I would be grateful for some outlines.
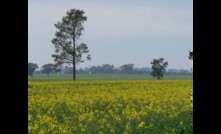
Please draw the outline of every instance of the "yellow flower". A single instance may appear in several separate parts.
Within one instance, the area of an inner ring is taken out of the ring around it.
[[[138,126],[138,128],[140,128],[144,126],[145,124],[146,123],[142,121]]]
[[[112,127],[111,132],[114,133],[115,133],[115,131]]]
[[[29,104],[28,111],[28,133],[34,133],[38,132],[43,133],[47,133],[47,131],[51,131],[51,133],[73,133],[77,132],[84,133],[89,133],[93,130],[100,130],[100,133],[107,134],[109,129],[112,134],[117,133],[117,130],[122,129],[123,125],[126,121],[124,134],[132,132],[132,124],[139,123],[135,127],[148,133],[151,128],[154,132],[158,127],[154,125],[167,120],[169,125],[168,132],[171,133],[175,133],[178,128],[173,124],[177,123],[170,122],[170,118],[177,118],[182,111],[188,111],[192,110],[192,104],[189,99],[194,98],[190,94],[190,88],[192,91],[192,80],[185,80],[151,81],[143,80],[123,81],[119,80],[105,81],[79,81],[72,82],[74,81],[30,81],[27,83],[33,87],[28,89],[29,94],[28,99]],[[178,122],[178,127],[188,125],[181,121],[182,122]],[[187,120],[192,119],[187,116]],[[171,132],[174,127],[175,132]]]

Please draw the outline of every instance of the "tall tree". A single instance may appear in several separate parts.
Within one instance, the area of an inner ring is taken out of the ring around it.
[[[65,63],[68,64],[72,64],[73,66],[73,80],[76,80],[76,64],[78,64],[82,62],[84,62],[82,55],[86,53],[86,59],[91,61],[91,57],[87,46],[85,43],[79,43],[78,40],[79,40],[83,30],[84,30],[83,23],[83,22],[87,20],[87,17],[83,14],[86,13],[82,10],[76,9],[70,9],[70,10],[66,12],[66,16],[63,17],[61,22],[59,22],[54,26],[56,27],[58,31],[56,31],[55,35],[56,37],[52,39],[52,43],[54,44],[55,48],[55,52],[56,54],[51,55],[54,59],[55,63],[55,67]]]
[[[189,51],[189,56],[187,57],[191,60],[193,60],[193,51]]]
[[[33,73],[35,70],[36,68],[37,70],[38,66],[36,63],[28,63],[28,76],[31,75],[29,76],[33,77]]]
[[[49,78],[49,76],[50,72],[54,71],[53,66],[53,64],[46,64],[42,66],[42,73],[46,73]]]
[[[158,80],[162,78],[161,77],[163,78],[163,74],[164,75],[166,70],[164,69],[167,68],[168,64],[168,62],[164,62],[164,59],[162,58],[159,59],[155,59],[151,62],[150,62],[152,65],[151,70],[152,68],[151,74],[153,77],[157,77]]]

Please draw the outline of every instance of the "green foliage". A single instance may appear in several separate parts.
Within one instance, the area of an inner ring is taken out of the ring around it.
[[[189,56],[187,57],[191,60],[193,60],[193,51],[189,51]]]
[[[51,55],[54,59],[55,63],[55,67],[57,67],[61,65],[62,64],[73,64],[74,70],[73,74],[75,77],[75,65],[79,63],[84,62],[83,58],[83,54],[86,54],[86,58],[87,60],[91,60],[91,59],[87,45],[84,43],[78,43],[77,40],[79,40],[83,30],[84,30],[83,23],[83,22],[87,20],[87,17],[83,14],[86,13],[82,10],[76,9],[70,9],[70,10],[66,12],[66,16],[63,17],[61,22],[58,22],[58,23],[54,25],[58,31],[57,30],[55,34],[55,38],[53,38],[51,42],[55,47],[55,54]]]
[[[54,71],[53,67],[55,66],[52,64],[46,64],[42,66],[42,71],[40,72],[45,73],[49,76],[47,77],[49,77],[50,72]]]
[[[35,70],[36,68],[37,70],[38,66],[36,63],[28,63],[28,76],[29,74],[32,78],[33,77],[33,73]]]
[[[127,73],[131,73],[133,70],[134,64],[124,64],[126,65],[122,65],[120,68],[122,72]]]
[[[151,62],[152,66],[151,70],[152,68],[151,74],[153,77],[157,77],[158,80],[162,78],[163,78],[164,75],[166,70],[164,69],[167,68],[168,64],[168,62],[164,62],[164,59],[162,58],[159,59],[155,59]]]

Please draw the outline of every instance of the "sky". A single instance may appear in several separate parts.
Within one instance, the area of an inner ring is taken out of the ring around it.
[[[126,64],[134,64],[134,67],[151,67],[150,61],[163,57],[169,64],[167,69],[173,68],[176,69],[189,69],[193,67],[193,61],[188,59],[188,54],[190,50],[193,50],[193,4],[192,0],[109,0],[32,0],[28,0],[28,62],[37,63],[39,67],[49,63],[54,63],[54,60],[51,55],[54,54],[55,49],[51,41],[55,36],[56,28],[53,26],[64,17],[69,9],[77,9],[84,10],[88,20],[83,23],[85,30],[83,32],[79,42],[84,42],[89,48],[92,60],[81,63],[77,65],[77,68],[95,66],[105,64],[112,64],[116,67]]]

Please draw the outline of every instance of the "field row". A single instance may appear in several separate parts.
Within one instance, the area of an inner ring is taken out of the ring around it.
[[[76,78],[79,80],[155,80],[157,79],[153,77],[149,74],[76,74]],[[34,74],[33,77],[33,79],[30,75],[28,78],[29,81],[43,81],[48,80],[46,81],[55,80],[71,80],[73,79],[73,75],[71,74],[50,74],[48,78],[47,74]],[[191,80],[193,79],[193,75],[164,75],[163,79],[166,80]]]

